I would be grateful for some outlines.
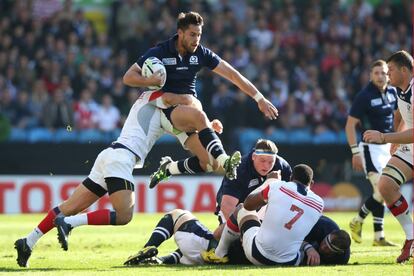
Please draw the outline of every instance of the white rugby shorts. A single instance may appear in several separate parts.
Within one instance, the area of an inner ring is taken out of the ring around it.
[[[132,172],[136,162],[136,157],[133,153],[126,149],[120,148],[115,149],[111,148],[106,148],[98,154],[93,166],[88,176],[91,180],[99,185],[107,191],[108,189],[104,178],[111,177],[115,177],[128,180],[129,182],[134,183]]]
[[[393,154],[400,158],[412,165],[413,165],[413,153],[414,155],[413,148],[413,144],[402,144],[398,147],[397,151]]]
[[[200,255],[201,251],[207,251],[208,247],[210,241],[193,233],[185,232],[181,231],[177,231],[174,235],[175,241],[181,251],[183,255],[180,260],[181,264],[189,265],[193,265],[204,264],[204,262]]]
[[[367,165],[368,160],[366,159],[364,150],[364,146],[368,146],[369,155],[372,162],[372,164],[379,174],[381,174],[383,169],[386,165],[391,157],[390,152],[390,150],[391,144],[385,144],[381,145],[377,144],[371,144],[363,142],[359,143],[360,156],[362,157],[364,170],[366,175],[368,174],[367,167],[368,163]]]

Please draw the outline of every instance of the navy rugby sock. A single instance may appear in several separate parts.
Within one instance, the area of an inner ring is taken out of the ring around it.
[[[153,231],[151,235],[151,236],[147,242],[144,247],[150,246],[154,246],[157,247],[172,236],[173,232],[174,223],[171,215],[170,214],[166,214],[158,223],[156,227]]]
[[[200,165],[200,161],[199,160],[196,156],[192,156],[192,157],[177,161],[177,165],[179,170],[181,173],[190,174],[196,174],[205,172]]]
[[[216,159],[221,155],[224,154],[226,155],[226,153],[221,142],[221,141],[213,129],[209,128],[205,128],[199,132],[199,139],[204,148]]]
[[[183,255],[179,249],[176,250],[176,251],[169,254],[165,256],[160,257],[160,261],[161,260],[163,264],[178,264],[180,261],[180,259]]]

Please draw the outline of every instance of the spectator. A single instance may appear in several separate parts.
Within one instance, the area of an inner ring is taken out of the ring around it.
[[[118,128],[120,120],[120,113],[117,107],[114,106],[112,102],[112,97],[107,94],[102,97],[101,104],[94,115],[94,120],[96,124],[98,129],[105,133],[111,133]]]
[[[73,110],[71,105],[65,101],[63,90],[57,88],[51,100],[45,105],[43,113],[44,117],[43,118],[43,125],[51,130],[55,130],[61,128],[65,128],[73,126]]]

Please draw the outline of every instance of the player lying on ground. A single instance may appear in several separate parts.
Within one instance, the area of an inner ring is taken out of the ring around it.
[[[338,225],[331,219],[323,215],[319,219],[308,235],[305,237],[305,241],[309,244],[305,246],[304,250],[307,251],[309,246],[311,246],[318,251],[320,258],[320,264],[347,264],[349,260],[350,256],[350,250],[351,240],[349,234],[345,231],[340,229]],[[307,263],[307,256],[305,256],[303,263]]]
[[[175,209],[164,216],[158,223],[145,245],[143,249],[136,254],[131,256],[125,261],[124,265],[153,264],[177,264],[196,265],[205,264],[200,254],[203,251],[209,250],[217,246],[217,237],[211,232],[192,214],[188,211],[179,209]],[[158,251],[158,247],[165,241],[173,236],[178,249],[174,252],[166,256],[161,257],[157,257]],[[238,263],[241,264],[245,258],[242,251],[238,250],[237,245],[230,249],[228,257],[230,259],[230,263],[234,264]]]

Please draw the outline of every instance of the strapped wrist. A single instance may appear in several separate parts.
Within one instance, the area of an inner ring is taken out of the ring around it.
[[[352,144],[354,145],[350,145],[351,151],[353,155],[359,154],[360,152],[359,148],[357,144]]]
[[[257,92],[253,97],[253,99],[257,102],[258,102],[265,97],[259,92]]]
[[[386,143],[385,138],[385,137],[384,133],[380,133],[381,140],[381,144],[385,144]]]

